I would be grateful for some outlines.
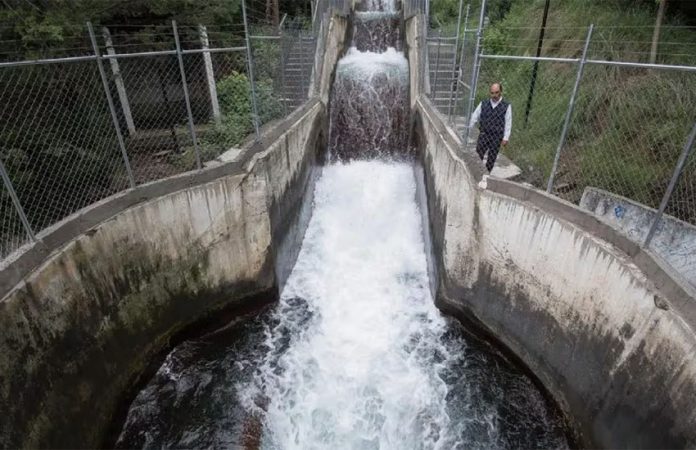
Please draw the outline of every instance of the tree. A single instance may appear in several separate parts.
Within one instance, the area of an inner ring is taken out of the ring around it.
[[[234,24],[241,22],[240,0],[0,0],[0,23],[13,24],[13,26],[0,28],[0,38],[3,42],[18,41],[22,44],[19,49],[13,48],[14,53],[18,50],[28,56],[34,52],[53,47],[60,47],[73,38],[85,38],[85,21],[91,21],[96,24],[119,24],[138,25],[167,24],[172,20],[191,25],[204,24],[209,26]]]

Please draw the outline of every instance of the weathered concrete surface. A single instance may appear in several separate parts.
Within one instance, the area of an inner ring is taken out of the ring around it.
[[[693,290],[666,275],[652,256],[580,208],[521,184],[483,177],[478,158],[457,154],[457,145],[428,101],[417,100],[417,134],[423,154],[430,221],[439,276],[438,304],[444,311],[475,321],[523,360],[553,395],[580,432],[583,444],[605,447],[693,447],[696,443],[696,358],[696,302]]]
[[[599,219],[613,227],[636,243],[643,243],[657,214],[656,210],[621,196],[593,187],[587,187],[583,193],[580,203],[580,207],[593,212]],[[696,289],[696,227],[688,223],[665,214],[662,219],[652,240],[650,247],[690,284]]]
[[[415,15],[404,22],[406,55],[409,61],[410,93],[410,107],[414,108],[417,100],[423,91],[426,82],[423,78],[427,75],[428,71],[422,69],[427,62],[427,54],[422,50],[426,44],[426,25],[424,16],[420,15]]]
[[[265,135],[262,142],[243,150],[241,161],[154,183],[131,192],[114,197],[81,212],[48,231],[36,246],[45,249],[24,259],[21,269],[6,267],[0,274],[6,285],[20,272],[24,279],[2,295],[0,307],[0,447],[97,447],[124,393],[153,356],[166,347],[169,339],[194,321],[211,316],[251,296],[277,296],[274,263],[279,254],[275,246],[299,227],[292,211],[307,186],[321,133],[315,129],[325,126],[325,108],[316,98]],[[278,224],[286,219],[290,224],[284,228]]]
[[[322,159],[327,145],[328,121],[325,106],[315,99],[305,116],[300,117],[291,126],[294,132],[288,133],[251,158],[249,165],[249,170],[254,167],[259,171],[262,167],[266,177],[269,213],[272,235],[272,247],[278,286],[283,286],[293,266],[301,247],[301,243],[310,216],[315,182],[319,175]]]
[[[348,34],[349,28],[348,19],[337,16],[332,16],[326,20],[322,21],[314,64],[315,69],[313,73],[321,75],[312,77],[311,91],[317,94],[324,105],[328,105],[330,92],[333,80],[335,67],[338,60],[343,54],[348,41]]]
[[[501,146],[501,148],[492,171],[490,173],[491,176],[501,179],[514,179],[522,173],[522,170],[517,166],[504,154],[505,148]],[[465,146],[462,139],[459,135],[458,137],[463,149],[463,152],[467,152],[471,154],[477,155],[476,148],[479,132],[477,128],[471,131]],[[514,140],[514,136],[511,137],[513,142],[509,145],[515,145]],[[482,159],[479,164],[485,165]]]

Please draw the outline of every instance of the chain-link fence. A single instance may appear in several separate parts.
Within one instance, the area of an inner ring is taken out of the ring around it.
[[[126,172],[96,63],[92,60],[67,63],[14,66],[0,68],[0,98],[3,106],[0,110],[0,136],[2,161],[32,229],[41,230],[77,210],[128,187]],[[5,229],[18,230],[19,226],[13,223],[3,225]]]
[[[154,180],[197,169],[227,152],[233,158],[243,144],[258,137],[264,126],[283,117],[308,99],[316,42],[309,17],[277,17],[277,11],[268,10],[268,3],[252,0],[245,3],[244,21],[224,26],[162,24],[152,25],[106,25],[94,29],[81,38],[70,39],[69,47],[20,53],[12,49],[20,44],[2,41],[0,58],[0,173],[3,177],[0,193],[0,261],[39,233],[82,208],[118,192]]]
[[[469,112],[471,92],[471,85],[476,79],[475,73],[477,69],[477,50],[479,22],[483,18],[478,14],[482,5],[478,1],[470,2],[459,0],[455,13],[457,21],[442,24],[435,15],[429,19],[429,28],[427,42],[428,81],[426,90],[426,94],[438,110],[447,117],[448,122],[463,135]]]
[[[523,172],[524,180],[538,188],[545,189],[549,177],[573,86],[576,70],[576,64],[564,62],[506,60],[502,59],[482,59],[480,68],[475,106],[489,97],[489,88],[492,83],[500,83],[504,99],[511,104],[512,112],[512,131],[510,143],[503,151]],[[476,137],[476,130],[471,130],[468,137],[470,146],[474,144]]]
[[[653,69],[604,65],[587,65],[580,83],[567,137],[561,152],[557,171],[554,178],[553,193],[578,204],[586,187],[591,186],[609,191],[654,208],[659,206],[696,115],[696,92],[691,88],[696,82],[696,72],[660,71]],[[670,211],[678,218],[696,223],[696,209],[692,211]],[[684,178],[696,185],[696,173],[684,173]]]
[[[674,217],[680,218],[691,224],[696,224],[696,148],[692,148],[689,155],[687,155],[686,162],[678,180],[674,190],[670,196],[666,205],[666,213]],[[692,255],[692,260],[696,260]]]
[[[511,139],[502,152],[522,171],[518,179],[577,204],[583,204],[583,197],[598,192],[612,198],[634,202],[645,218],[640,232],[630,231],[631,237],[645,245],[650,245],[649,228],[657,229],[660,253],[679,252],[684,231],[696,236],[696,150],[688,151],[689,136],[696,119],[696,61],[695,44],[687,39],[688,30],[668,27],[660,39],[657,55],[651,51],[652,28],[612,27],[573,29],[563,26],[541,28],[529,26],[484,29],[484,13],[475,18],[470,14],[480,3],[473,2],[470,12],[459,27],[445,27],[432,23],[427,41],[429,88],[428,95],[432,103],[464,139],[465,151],[474,151],[478,130],[469,128],[470,116],[478,104],[488,98],[491,83],[501,83],[504,97],[513,107]],[[574,37],[586,33],[585,40]],[[620,206],[615,214],[625,213]],[[687,154],[685,164],[679,161]]]
[[[402,0],[403,15],[404,19],[407,19],[414,16],[418,14],[428,14],[430,0]]]
[[[688,87],[696,84],[696,67],[673,67],[627,64],[587,59],[578,79],[579,61],[560,58],[547,60],[531,58],[509,60],[505,56],[484,55],[481,61],[476,102],[487,99],[490,83],[502,82],[504,97],[514,106],[512,138],[504,153],[522,170],[522,180],[579,204],[587,187],[602,189],[653,208],[659,206],[695,119],[696,92]],[[696,225],[696,209],[680,207],[667,206],[666,213]],[[691,196],[696,182],[696,174],[687,167],[682,173],[680,196]],[[694,198],[679,200],[678,205],[693,204]],[[575,86],[576,93],[571,106],[570,98]],[[554,158],[559,159],[552,175]]]

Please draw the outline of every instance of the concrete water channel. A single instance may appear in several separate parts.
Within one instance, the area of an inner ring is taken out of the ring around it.
[[[240,446],[248,448],[347,448],[598,447],[693,447],[696,443],[696,298],[647,250],[639,248],[588,212],[520,183],[485,176],[477,156],[461,151],[461,142],[420,90],[424,17],[380,22],[379,29],[398,28],[402,52],[382,49],[390,40],[373,33],[371,39],[354,39],[376,15],[361,13],[361,20],[334,16],[323,23],[315,64],[316,95],[229,162],[154,183],[111,197],[68,218],[1,270],[0,277],[0,440],[2,447],[185,446]],[[376,103],[394,138],[382,142],[385,127],[374,121],[350,131],[351,116]],[[359,83],[367,79],[390,95],[372,95]],[[380,48],[351,50],[351,44],[367,45],[374,38]],[[345,81],[341,74],[360,74]]]

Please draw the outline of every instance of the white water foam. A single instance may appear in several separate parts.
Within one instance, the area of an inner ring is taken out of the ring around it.
[[[421,231],[421,219],[415,199],[415,178],[410,164],[373,161],[358,161],[328,166],[316,186],[314,209],[297,262],[282,294],[274,328],[269,330],[266,344],[270,351],[255,387],[246,391],[247,407],[261,396],[265,398],[263,447],[268,448],[299,449],[338,448],[362,449],[451,448],[453,443],[445,435],[451,427],[446,409],[447,386],[438,374],[448,353],[441,339],[446,328],[444,320],[435,307],[429,290],[426,259]],[[298,298],[306,301],[305,316],[298,312]]]
[[[350,74],[352,78],[364,80],[364,84],[368,85],[373,76],[379,74],[387,74],[391,76],[397,76],[404,79],[408,77],[408,61],[403,52],[397,50],[392,47],[388,48],[385,52],[380,53],[368,51],[360,51],[355,47],[350,47],[344,56],[338,61],[337,68],[337,74]]]
[[[368,11],[380,11],[389,12],[393,13],[396,12],[396,0],[366,0],[366,4]]]

